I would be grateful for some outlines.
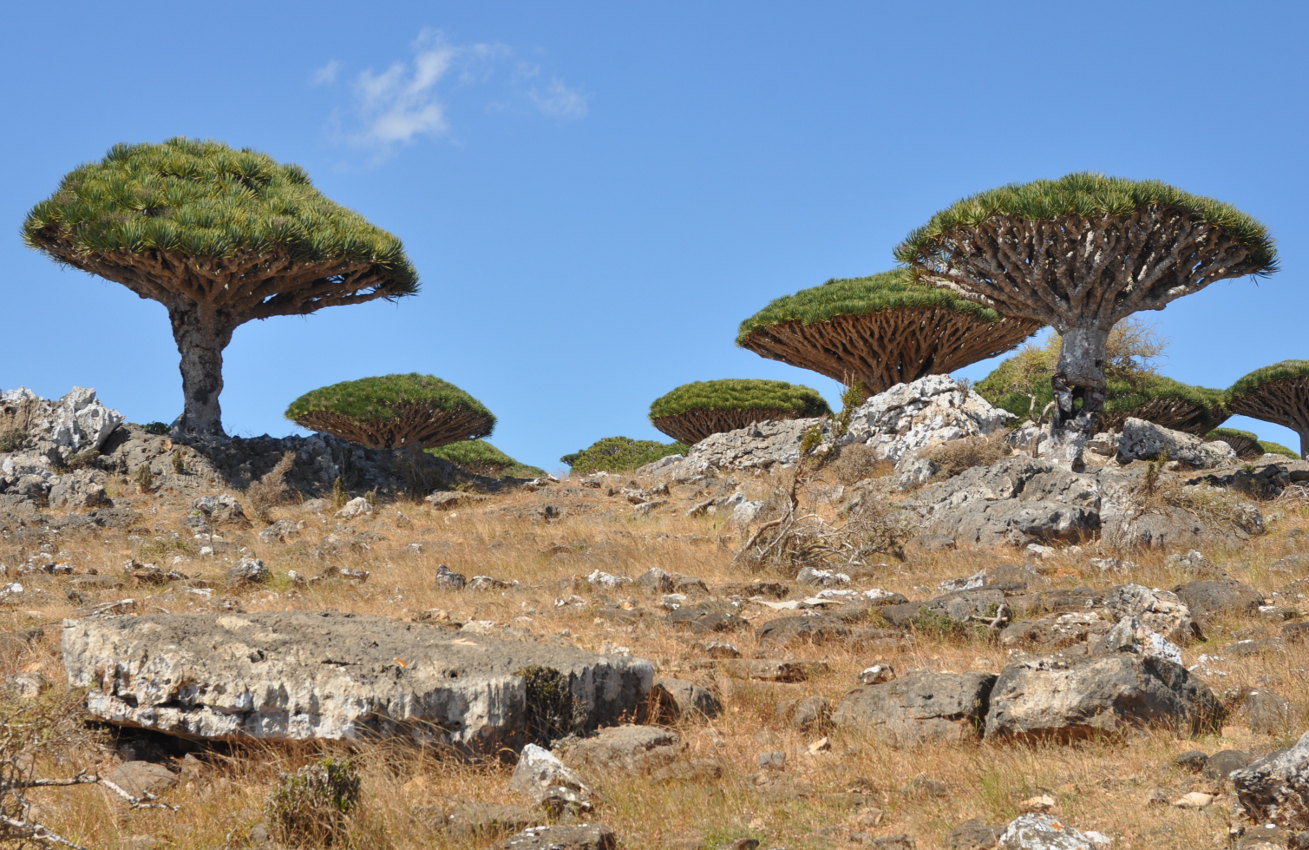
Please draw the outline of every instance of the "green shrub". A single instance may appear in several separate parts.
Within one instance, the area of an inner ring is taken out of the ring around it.
[[[170,432],[170,428],[166,423],[155,421],[143,425],[142,429],[148,433],[154,435],[167,436]]]
[[[600,439],[585,449],[562,457],[561,461],[569,465],[574,474],[587,474],[600,471],[613,473],[630,471],[664,457],[688,452],[688,447],[680,442],[664,443],[648,440],[636,440],[621,436]]]
[[[0,433],[0,453],[11,453],[20,450],[25,443],[28,437],[27,432],[19,429],[10,429]]]
[[[485,440],[467,440],[427,450],[428,454],[448,461],[474,474],[496,478],[534,478],[544,476],[545,472],[540,468],[520,463]]]
[[[267,804],[267,813],[274,837],[283,844],[298,847],[328,846],[348,840],[350,814],[358,806],[360,795],[360,780],[354,760],[329,757],[301,768],[293,774],[283,774],[280,784],[271,794]]]

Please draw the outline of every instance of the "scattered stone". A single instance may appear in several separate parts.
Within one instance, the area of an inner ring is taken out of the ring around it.
[[[715,717],[721,713],[722,706],[718,699],[707,689],[689,681],[670,677],[660,677],[654,681],[650,694],[651,715],[653,719],[670,722],[687,719],[702,719]]]
[[[1202,637],[1199,628],[1194,622],[1188,607],[1175,593],[1149,588],[1136,584],[1124,584],[1116,587],[1105,597],[1104,604],[1116,621],[1128,616],[1137,619],[1148,628],[1176,643],[1183,644]]]
[[[832,726],[833,706],[832,701],[826,697],[816,695],[797,699],[781,701],[774,709],[774,716],[783,723],[806,734],[826,732]]]
[[[1097,845],[1085,835],[1048,814],[1029,813],[1021,815],[1006,826],[1000,836],[998,846],[1004,850],[1097,850]]]
[[[1194,581],[1177,586],[1173,591],[1190,611],[1193,617],[1202,623],[1217,617],[1243,615],[1252,615],[1265,603],[1264,595],[1247,584],[1230,579],[1204,581]]]
[[[1209,806],[1216,799],[1216,795],[1204,792],[1193,791],[1186,793],[1171,802],[1172,807],[1187,809],[1203,809]]]
[[[1277,752],[1231,774],[1239,802],[1249,817],[1257,823],[1271,823],[1286,829],[1299,830],[1309,829],[1309,733],[1305,733],[1292,747]]]
[[[468,585],[468,579],[461,573],[452,570],[444,564],[439,564],[434,577],[434,584],[439,589],[457,591],[462,590]]]
[[[813,676],[827,671],[826,662],[759,659],[730,659],[723,662],[723,671],[736,678],[775,682],[796,683],[807,681]]]
[[[660,727],[624,724],[599,730],[592,736],[583,738],[569,737],[556,742],[553,749],[560,757],[584,772],[617,773],[627,774],[649,772],[669,764],[680,754],[682,749],[679,736],[671,731]]]
[[[796,576],[796,581],[802,585],[826,588],[840,588],[847,587],[851,582],[850,576],[844,573],[808,567],[803,567]]]
[[[560,825],[531,827],[510,838],[500,846],[500,850],[617,850],[618,845],[614,832],[606,826],[591,824],[581,825]]]
[[[1257,689],[1249,692],[1242,701],[1236,715],[1244,719],[1251,731],[1260,734],[1279,736],[1286,735],[1293,729],[1301,714],[1293,703],[1278,693],[1265,689]]]
[[[365,497],[355,497],[346,502],[344,506],[335,513],[335,517],[339,519],[351,519],[372,514],[373,512],[373,506]]]
[[[1208,758],[1202,769],[1202,774],[1207,778],[1226,782],[1234,772],[1247,768],[1256,760],[1253,754],[1243,750],[1226,749],[1217,752]]]
[[[892,666],[888,664],[877,664],[864,669],[859,673],[858,678],[859,682],[864,685],[872,685],[883,684],[895,680],[896,674]]]
[[[178,776],[163,765],[146,761],[127,761],[108,772],[107,778],[135,798],[142,798],[148,795],[155,795],[177,784]]]
[[[957,826],[950,832],[946,839],[945,850],[993,850],[998,844],[1004,827],[989,825],[978,819],[972,819]]]
[[[224,493],[217,496],[203,496],[196,499],[192,504],[190,514],[192,518],[201,519],[210,524],[218,524],[247,523],[248,519],[239,501],[230,494]]]
[[[526,794],[540,807],[555,815],[566,812],[573,814],[588,812],[593,809],[593,793],[574,770],[567,766],[550,750],[529,743],[522,749],[508,786],[509,790]]]
[[[261,560],[248,556],[242,558],[237,564],[229,569],[227,573],[228,583],[232,585],[258,585],[266,583],[272,579],[272,572]]]

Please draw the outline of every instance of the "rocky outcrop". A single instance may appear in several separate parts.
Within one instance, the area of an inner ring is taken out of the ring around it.
[[[14,435],[11,439],[21,439],[23,451],[44,456],[51,464],[64,465],[77,453],[98,451],[110,435],[124,420],[118,411],[107,408],[98,400],[94,389],[75,387],[59,400],[43,400],[26,387],[0,393],[0,433]]]
[[[868,733],[894,746],[928,743],[953,743],[976,738],[987,709],[987,697],[995,681],[994,675],[975,673],[954,674],[916,671],[886,683],[860,687],[846,694],[832,718],[836,726]]]
[[[990,435],[1016,419],[1012,413],[993,406],[965,384],[956,381],[947,375],[931,375],[907,384],[899,384],[869,399],[852,413],[847,433],[837,441],[840,446],[856,443],[872,447],[877,455],[899,465],[924,447],[966,437]]]
[[[485,635],[454,635],[434,627],[371,616],[316,612],[198,615],[171,614],[65,621],[62,652],[71,685],[89,688],[86,705],[91,714],[112,723],[201,738],[364,739],[381,735],[399,735],[475,753],[493,754],[503,747],[517,749],[534,738],[592,728],[640,713],[652,683],[651,663],[630,657],[594,655],[572,647],[505,641]]]
[[[1082,659],[1048,656],[1015,661],[1000,674],[991,693],[984,734],[987,739],[1073,740],[1145,725],[1175,727],[1191,734],[1216,727],[1224,712],[1216,696],[1179,664],[1156,655],[1116,652]]]
[[[1116,457],[1119,463],[1125,464],[1135,460],[1153,461],[1166,459],[1191,469],[1208,469],[1236,463],[1237,457],[1235,450],[1227,443],[1222,441],[1207,442],[1197,436],[1169,429],[1149,421],[1130,417],[1125,420],[1117,445]]]

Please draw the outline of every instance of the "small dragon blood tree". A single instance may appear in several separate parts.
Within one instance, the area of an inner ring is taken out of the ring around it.
[[[523,464],[485,440],[478,439],[461,441],[426,450],[428,454],[455,464],[465,470],[481,476],[493,478],[536,478],[545,476],[545,471],[537,467]]]
[[[897,258],[913,267],[916,279],[952,290],[1008,316],[1023,317],[1053,326],[1064,339],[1051,384],[1056,407],[1051,424],[1052,441],[1073,469],[1081,470],[1085,443],[1097,429],[1106,398],[1105,346],[1113,324],[1138,310],[1161,309],[1171,301],[1226,278],[1273,273],[1277,255],[1264,226],[1229,205],[1187,193],[1158,181],[1134,181],[1081,172],[1055,180],[1010,185],[969,197],[936,214],[896,249]]]
[[[1042,323],[1030,319],[1002,317],[994,310],[941,288],[917,283],[908,269],[900,268],[868,277],[835,280],[776,299],[741,324],[736,343],[762,356],[818,372],[850,386],[858,385],[871,396],[900,383],[907,383],[931,374],[944,374],[1010,350],[1037,331]]]
[[[653,401],[649,413],[652,424],[660,431],[687,445],[693,444],[712,434],[743,428],[755,422],[823,416],[830,413],[830,408],[818,392],[810,388],[780,381],[751,379],[725,379],[690,383],[679,387]]]
[[[1234,413],[1289,427],[1300,436],[1300,457],[1309,458],[1309,360],[1286,360],[1254,371],[1237,380],[1229,390],[1229,409]]]
[[[235,150],[219,142],[175,138],[161,144],[116,145],[102,161],[84,165],[67,174],[53,195],[31,209],[23,226],[24,242],[57,261],[121,284],[142,298],[157,301],[166,308],[179,354],[185,406],[175,428],[182,435],[221,437],[222,354],[240,324],[273,316],[310,314],[323,308],[412,295],[418,291],[418,277],[397,238],[320,194],[300,167],[281,163],[250,149]]]
[[[1229,428],[1217,428],[1204,435],[1205,440],[1226,442],[1236,453],[1239,459],[1248,460],[1259,458],[1266,454],[1275,454],[1298,459],[1299,454],[1290,449],[1275,442],[1260,440],[1257,434],[1247,431]]]
[[[370,448],[419,450],[437,447],[463,440],[479,439],[491,435],[496,419],[488,409],[466,392],[436,377],[411,373],[372,377],[338,383],[309,392],[292,402],[285,414],[287,418],[310,430],[328,433]]]

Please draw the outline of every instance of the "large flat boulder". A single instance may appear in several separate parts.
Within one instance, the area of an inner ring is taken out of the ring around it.
[[[1074,740],[1141,726],[1165,726],[1193,733],[1215,728],[1222,720],[1223,708],[1216,696],[1181,665],[1157,655],[1115,652],[1081,659],[1047,656],[1017,661],[1003,670],[991,691],[984,732],[986,739]]]
[[[837,709],[833,719],[836,726],[866,732],[894,746],[943,743],[951,744],[976,738],[987,708],[988,693],[995,681],[995,675],[976,673],[941,673],[926,671],[915,671],[890,682],[856,688],[847,694]]]
[[[651,662],[630,657],[597,655],[573,647],[502,640],[491,636],[455,634],[435,627],[372,616],[324,612],[283,612],[247,614],[169,614],[64,621],[62,647],[70,685],[89,688],[86,705],[92,714],[111,723],[206,739],[360,739],[396,735],[472,753],[489,754],[632,717],[644,706],[654,676]]]

